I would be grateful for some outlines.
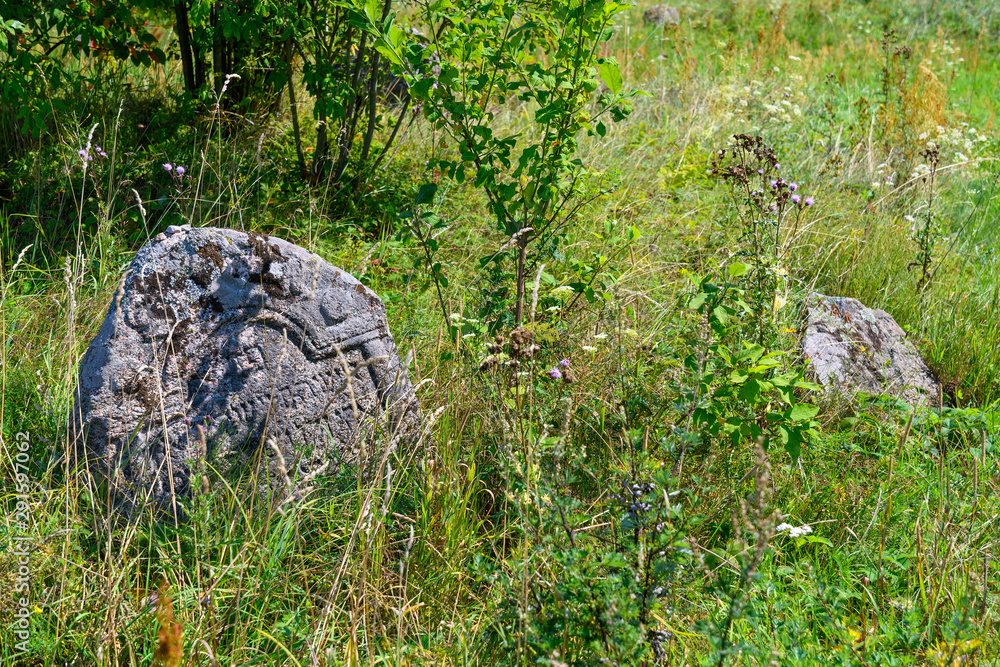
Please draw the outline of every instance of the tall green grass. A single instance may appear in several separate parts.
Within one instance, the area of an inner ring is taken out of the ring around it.
[[[444,191],[439,213],[452,223],[440,240],[450,283],[445,305],[467,323],[456,336],[442,320],[429,278],[412,270],[418,250],[394,240],[390,212],[432,175],[421,167],[428,151],[442,149],[435,131],[415,121],[381,185],[341,220],[330,219],[332,189],[306,190],[282,169],[291,126],[284,116],[235,125],[226,136],[194,124],[171,136],[163,119],[156,141],[132,151],[145,105],[166,95],[157,82],[116,116],[124,82],[111,76],[101,102],[86,119],[59,116],[60,150],[21,164],[32,204],[2,211],[2,398],[4,537],[26,534],[13,524],[16,432],[30,433],[31,639],[27,656],[16,654],[11,626],[0,626],[0,665],[153,665],[163,626],[162,580],[183,631],[182,665],[381,665],[596,664],[597,650],[578,641],[582,626],[565,621],[561,654],[530,652],[569,608],[542,596],[586,572],[571,593],[595,591],[616,576],[571,550],[557,516],[543,513],[538,497],[578,511],[577,549],[628,552],[621,510],[610,498],[628,484],[675,467],[689,340],[698,337],[697,323],[678,312],[687,272],[717,271],[733,254],[738,230],[724,190],[706,175],[709,156],[737,132],[760,133],[780,151],[783,170],[817,200],[786,242],[795,298],[812,289],[854,297],[890,312],[905,328],[945,385],[949,407],[909,414],[887,399],[823,404],[822,432],[796,465],[771,450],[770,506],[810,534],[774,534],[740,605],[723,591],[763,533],[741,517],[759,496],[754,448],[707,445],[690,452],[674,478],[682,566],[647,628],[667,633],[662,664],[990,664],[997,660],[997,413],[1000,342],[995,115],[997,12],[974,3],[815,2],[772,5],[686,2],[679,27],[643,27],[638,6],[610,44],[629,84],[646,92],[628,122],[583,142],[581,155],[614,190],[581,211],[562,254],[545,263],[533,329],[542,348],[518,394],[500,377],[478,371],[492,337],[472,323],[490,278],[474,260],[507,241],[487,231],[485,201],[470,187]],[[133,249],[178,220],[272,231],[303,243],[362,279],[384,298],[400,353],[408,354],[428,429],[419,446],[377,459],[373,475],[348,466],[281,511],[209,469],[211,490],[193,497],[192,521],[182,528],[118,520],[82,474],[65,471],[66,425],[79,357],[99,325]],[[964,162],[950,151],[934,197],[945,229],[930,286],[918,293],[909,221],[926,199],[926,184],[908,179],[928,134],[965,123],[988,136]],[[883,110],[881,30],[888,25],[914,53]],[[76,153],[94,122],[110,158],[84,172]],[[595,266],[602,299],[592,302],[559,289]],[[13,556],[0,551],[0,609],[15,609]],[[199,180],[172,194],[161,163],[186,163]],[[543,373],[568,357],[578,381],[571,385],[551,384]],[[517,128],[526,110],[512,103],[497,113],[497,122]],[[725,641],[742,649],[720,657],[720,626],[737,609]],[[622,240],[629,225],[642,233],[634,244]]]

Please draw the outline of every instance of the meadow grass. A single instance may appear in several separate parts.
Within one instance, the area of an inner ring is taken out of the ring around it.
[[[481,267],[477,259],[502,247],[480,192],[443,181],[434,207],[450,224],[439,238],[449,280],[442,317],[433,283],[414,266],[421,250],[393,237],[394,217],[419,184],[437,177],[422,166],[442,138],[418,119],[404,134],[397,156],[372,190],[331,217],[336,186],[307,188],[279,169],[291,146],[289,118],[233,119],[217,113],[140,153],[129,146],[142,101],[118,115],[125,73],[110,74],[90,122],[58,117],[59,147],[24,168],[34,186],[33,207],[0,212],[3,246],[2,475],[7,511],[0,530],[29,542],[31,630],[27,653],[17,652],[13,625],[0,626],[0,665],[412,665],[617,664],[994,664],[1000,657],[997,539],[1000,352],[996,107],[1000,17],[985,3],[805,2],[682,3],[680,26],[646,27],[636,6],[608,45],[631,87],[644,91],[628,120],[582,142],[581,158],[596,170],[592,191],[611,190],[580,210],[560,251],[541,260],[530,327],[542,351],[515,373],[478,370],[495,335],[480,322],[483,305],[511,294],[511,277]],[[63,467],[77,363],[101,322],[123,270],[137,246],[175,221],[266,230],[304,245],[363,279],[386,303],[391,329],[418,391],[427,428],[419,444],[317,480],[303,499],[283,504],[246,495],[243,481],[203,469],[211,488],[191,495],[191,522],[177,529],[150,521],[120,523],[84,473]],[[740,228],[725,187],[707,174],[710,156],[739,132],[763,135],[781,157],[783,173],[816,200],[786,237],[782,257],[790,283],[783,338],[793,360],[797,301],[811,290],[853,297],[888,311],[905,327],[945,386],[945,406],[911,412],[886,397],[820,398],[819,431],[795,463],[777,446],[764,456],[749,442],[683,440],[693,373],[706,334],[704,323],[686,307],[690,274],[720,273],[738,255]],[[659,480],[669,537],[655,573],[666,581],[649,610],[639,604],[654,561],[632,484]],[[939,228],[930,281],[921,291],[912,230],[924,219],[930,186],[918,169],[928,140],[942,148],[933,206]],[[30,434],[28,525],[15,523],[18,431]],[[17,609],[15,555],[0,552],[0,609]],[[84,170],[75,156],[96,121],[109,160]],[[195,177],[153,199],[164,162],[183,163]],[[528,110],[513,103],[498,111],[498,125],[525,128]],[[553,382],[545,374],[566,358],[576,382]],[[167,69],[160,80],[143,82],[152,100],[177,73]],[[589,281],[598,294],[591,301],[565,286]],[[773,510],[802,531],[777,530]],[[887,51],[883,29],[898,35]]]

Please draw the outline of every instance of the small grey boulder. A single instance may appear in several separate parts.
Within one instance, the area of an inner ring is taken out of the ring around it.
[[[893,395],[914,406],[929,400],[937,404],[940,386],[911,342],[906,339],[906,333],[885,310],[867,308],[858,299],[826,296],[814,292],[806,301],[807,322],[802,344],[804,356],[810,361],[810,369],[820,383],[843,393],[861,392]]]
[[[193,460],[202,454],[218,471],[250,466],[271,481],[325,467],[333,471],[341,461],[356,461],[376,439],[384,449],[419,437],[420,409],[388,328],[384,305],[374,293],[351,276],[304,249],[276,238],[231,229],[171,227],[135,255],[97,335],[82,358],[71,427],[79,456],[96,476],[110,485],[113,496],[125,512],[151,504],[165,511],[192,487]],[[207,451],[201,451],[200,427],[205,430]]]
[[[675,25],[679,25],[679,13],[676,8],[663,4],[657,4],[646,10],[643,15],[643,20],[644,24],[649,25],[663,26],[668,24]]]

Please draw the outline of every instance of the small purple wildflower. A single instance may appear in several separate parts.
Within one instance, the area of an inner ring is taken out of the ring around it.
[[[100,155],[102,158],[106,158],[107,157],[107,153],[102,150],[100,153]]]
[[[173,168],[173,165],[169,163],[163,163],[162,167],[166,170],[165,171],[171,172]]]
[[[792,183],[790,184],[789,185],[789,190],[794,192],[797,188],[797,184],[796,183]]]
[[[770,210],[772,211],[776,211],[777,209],[777,205],[773,203],[770,206]]]
[[[185,417],[185,419],[184,420],[187,425],[191,425],[192,423],[192,419],[189,417]]]
[[[758,169],[757,172],[760,175],[764,174],[762,169]]]
[[[796,204],[799,203],[800,199],[799,195],[796,194],[791,196],[791,201]]]
[[[87,153],[86,150],[82,149],[78,151],[78,154],[80,157],[85,159],[87,157]]]
[[[177,166],[176,168],[176,172],[179,176],[184,174],[186,170],[184,166]]]
[[[770,186],[773,190],[774,189],[777,187],[777,182],[776,180],[772,180],[771,182],[770,180]]]
[[[806,197],[803,203],[807,206],[812,206],[814,203],[814,199],[811,197]]]
[[[432,85],[432,89],[438,89],[438,85],[437,82],[434,82]]]
[[[562,373],[557,369],[554,368],[548,371],[548,375],[551,379],[556,380],[562,379]]]
[[[566,368],[569,367],[570,363],[568,359],[562,359],[559,364],[562,368]]]
[[[780,170],[780,164],[775,164],[775,170]]]

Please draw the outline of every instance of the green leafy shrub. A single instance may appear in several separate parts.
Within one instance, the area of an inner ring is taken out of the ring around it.
[[[513,253],[516,291],[513,307],[513,325],[523,321],[529,244],[549,246],[565,229],[584,202],[579,198],[589,173],[576,154],[580,132],[604,136],[607,131],[605,116],[620,122],[629,112],[622,76],[614,59],[600,56],[598,47],[612,36],[613,18],[625,8],[612,0],[557,0],[530,4],[508,1],[485,5],[464,1],[427,3],[425,21],[429,27],[439,26],[428,41],[414,39],[394,23],[394,17],[380,12],[376,2],[358,5],[354,23],[372,35],[377,49],[409,83],[411,95],[422,105],[425,116],[449,137],[456,156],[432,157],[428,164],[460,184],[468,179],[486,195],[496,229],[508,238],[500,250],[480,259],[482,265],[498,262]],[[530,119],[525,130],[496,134],[493,122],[498,110],[514,99],[526,104]]]

